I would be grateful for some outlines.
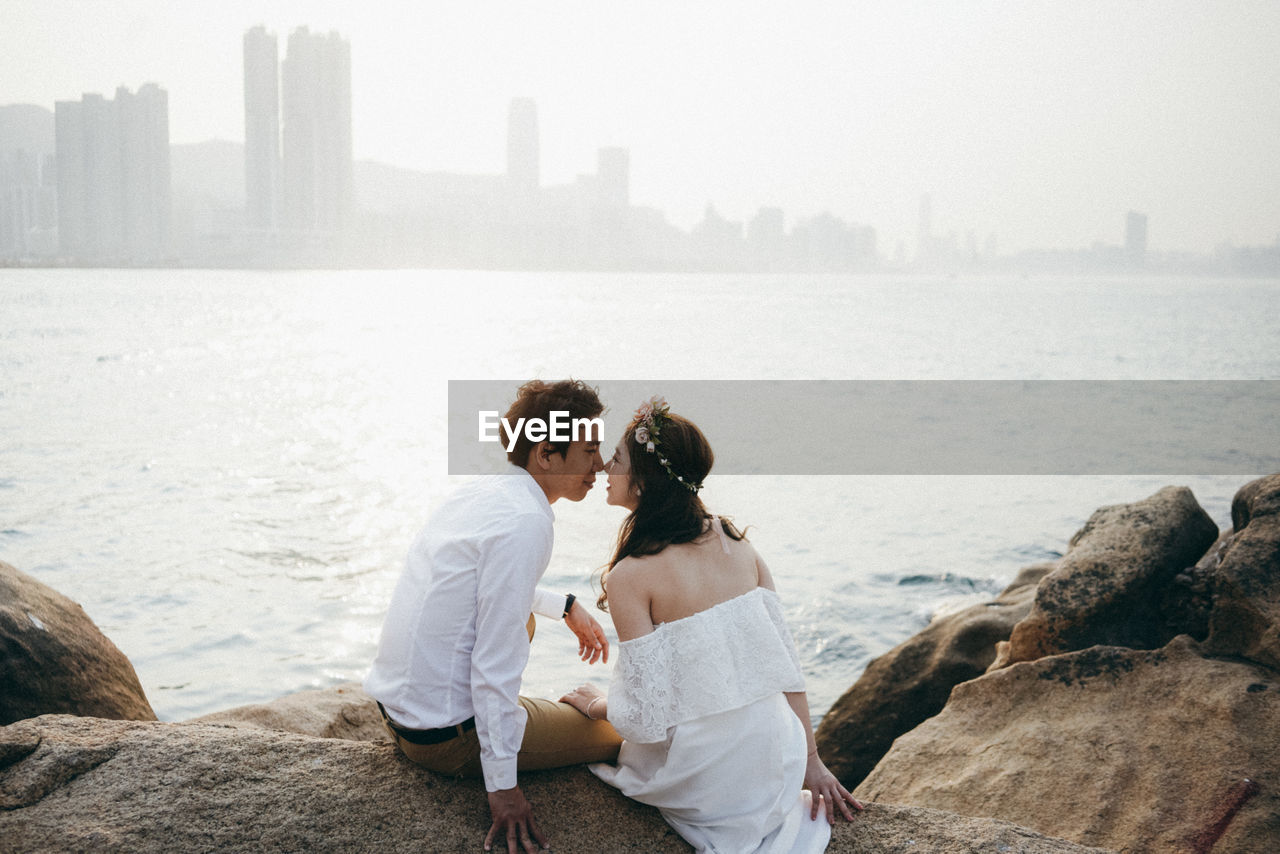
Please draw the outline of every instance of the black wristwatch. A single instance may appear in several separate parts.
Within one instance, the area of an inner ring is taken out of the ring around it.
[[[564,609],[563,618],[567,619],[576,599],[575,595],[569,592],[566,596],[566,604]]]

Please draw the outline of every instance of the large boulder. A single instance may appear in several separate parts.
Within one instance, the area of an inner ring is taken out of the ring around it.
[[[156,720],[155,716],[129,660],[96,626],[77,603],[8,564],[0,561],[0,725],[43,714],[60,713],[129,720]]]
[[[380,741],[389,743],[391,739],[374,700],[366,694],[358,683],[344,683],[327,689],[297,692],[267,703],[242,706],[195,718],[188,723],[204,723],[287,732],[325,738],[337,738],[359,741]]]
[[[1166,603],[1176,578],[1199,560],[1218,537],[1217,527],[1185,487],[1165,487],[1149,498],[1134,503],[1099,508],[1070,542],[1068,552],[1038,587],[1030,614],[1014,627],[1008,642],[1002,644],[992,669],[1097,645],[1110,645],[1156,650],[1178,633],[1170,628]]]
[[[355,852],[476,851],[489,827],[489,817],[481,782],[447,780],[412,765],[388,744],[311,737],[252,728],[203,724],[133,723],[50,715],[0,728],[0,839],[4,850],[62,852],[282,851]],[[521,785],[555,850],[571,852],[686,852],[690,850],[653,809],[627,799],[580,767],[522,775]],[[851,824],[837,823],[828,851],[837,854],[927,851],[937,854],[1015,851],[1025,854],[1085,854],[1096,851],[1001,821],[954,815],[929,809],[872,805]]]
[[[1017,664],[955,687],[944,711],[901,738],[854,793],[861,798],[942,809],[968,815],[994,817],[1085,844],[1153,854],[1205,854],[1211,850],[1239,854],[1274,854],[1280,841],[1280,679],[1275,671],[1248,662],[1207,658],[1194,640],[1184,636],[1157,651],[1102,647]]]
[[[1208,649],[1218,654],[1240,656],[1280,670],[1280,473],[1251,482],[1237,492],[1232,505],[1233,535],[1223,551],[1213,576],[1213,603],[1209,618]]]
[[[896,739],[942,709],[954,685],[982,675],[995,658],[997,643],[1008,638],[1014,625],[1029,613],[1037,583],[1054,567],[1048,564],[1026,568],[994,601],[980,604],[938,619],[909,639],[871,662],[856,683],[837,701],[823,719],[815,736],[824,763],[850,789],[862,781]]]

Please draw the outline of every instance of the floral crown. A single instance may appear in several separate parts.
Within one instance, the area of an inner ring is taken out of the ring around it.
[[[636,442],[645,446],[648,453],[658,453],[658,461],[667,473],[669,478],[677,481],[696,494],[703,484],[686,480],[675,472],[667,458],[657,451],[661,443],[661,433],[664,423],[669,420],[669,406],[663,397],[654,395],[649,401],[642,403],[633,416],[633,420],[636,424],[634,434]]]

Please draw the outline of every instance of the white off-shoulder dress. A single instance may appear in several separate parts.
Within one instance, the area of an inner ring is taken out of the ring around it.
[[[747,852],[822,852],[831,833],[824,811],[811,820],[809,793],[801,790],[807,761],[806,732],[782,693],[805,690],[799,660],[776,593],[763,587],[690,616],[657,626],[652,633],[621,643],[608,697],[608,719],[625,739],[616,764],[594,764],[590,770],[631,798],[657,807],[670,825],[698,851],[740,854]]]

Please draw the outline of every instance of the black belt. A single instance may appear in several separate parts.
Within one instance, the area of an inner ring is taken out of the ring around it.
[[[470,718],[458,724],[444,728],[423,730],[403,727],[394,722],[387,714],[380,701],[377,705],[384,720],[395,733],[406,741],[418,745],[432,745],[442,743],[462,735],[475,728],[475,717]]]

